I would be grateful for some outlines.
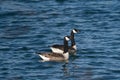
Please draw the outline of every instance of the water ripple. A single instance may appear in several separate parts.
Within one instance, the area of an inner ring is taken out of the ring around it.
[[[6,1],[1,1],[0,12],[0,55],[0,79],[5,80],[37,80],[41,79],[50,80],[48,79],[57,80],[65,79],[86,80],[119,80],[120,78],[119,73],[120,75],[120,66],[119,59],[120,51],[119,47],[120,41],[119,33],[120,27],[119,29],[120,23],[120,11],[119,9],[120,5],[118,0],[105,1],[105,0],[100,1],[96,0],[90,1],[92,0],[86,0],[82,1],[76,0],[40,0],[14,0],[8,1],[10,0],[4,0]],[[66,64],[63,62],[41,62],[39,56],[35,53],[40,51],[44,52],[47,51],[51,51],[49,46],[55,44],[63,44],[63,37],[70,34],[70,32],[74,28],[80,29],[80,33],[75,35],[75,40],[78,48],[76,56],[70,56],[70,61]]]

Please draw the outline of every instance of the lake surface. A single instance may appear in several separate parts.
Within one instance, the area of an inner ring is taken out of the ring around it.
[[[118,0],[62,0],[1,0],[0,3],[0,80],[120,80],[120,1]],[[63,37],[70,34],[70,31],[74,28],[80,29],[80,33],[75,34],[75,38],[77,46],[77,56],[71,56],[69,61],[66,65],[64,62],[40,62],[41,58],[35,53],[38,52],[51,52],[49,46],[55,44],[63,44]]]

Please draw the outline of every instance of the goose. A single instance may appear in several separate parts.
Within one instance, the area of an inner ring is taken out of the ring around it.
[[[68,46],[68,41],[70,40],[70,36],[65,36],[64,39],[64,47],[63,45],[64,49],[63,54],[60,54],[52,52],[44,52],[38,53],[40,57],[41,57],[43,61],[65,61],[69,59]]]
[[[77,49],[74,37],[74,34],[79,32],[79,30],[78,29],[74,29],[72,30],[71,31],[71,36],[70,34],[71,38],[71,46],[68,47],[68,52],[71,54],[75,54],[75,53]],[[53,45],[50,47],[52,51],[52,52],[57,53],[58,53],[62,54],[64,50],[64,45],[54,44],[56,45]]]

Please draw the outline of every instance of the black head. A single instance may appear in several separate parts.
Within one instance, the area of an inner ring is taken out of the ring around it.
[[[66,36],[64,37],[66,41],[68,41],[72,38],[70,36]]]
[[[81,31],[79,30],[74,28],[72,31],[74,32],[72,33],[77,33]]]

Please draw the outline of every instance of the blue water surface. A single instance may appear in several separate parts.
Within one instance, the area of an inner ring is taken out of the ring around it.
[[[120,0],[0,0],[0,80],[120,80]],[[68,63],[60,62],[41,62],[39,56],[35,52],[51,52],[49,46],[55,44],[63,44],[63,37],[70,34],[70,31],[74,28],[80,29],[80,33],[75,35],[75,39],[77,47],[77,56],[71,56]]]

